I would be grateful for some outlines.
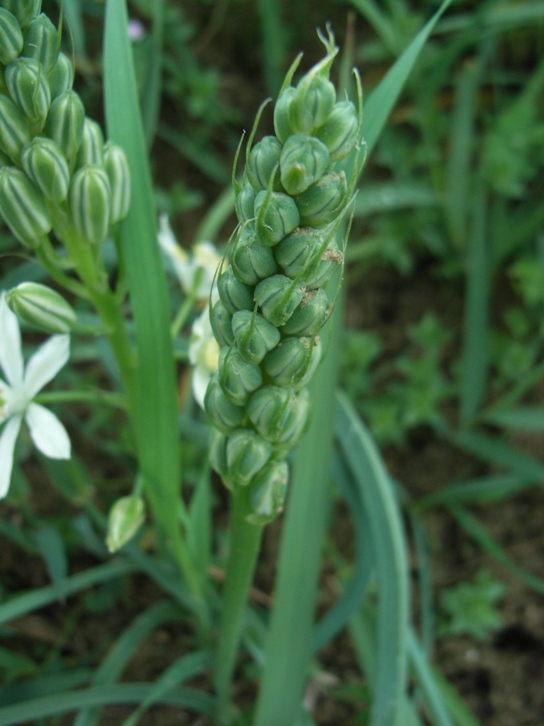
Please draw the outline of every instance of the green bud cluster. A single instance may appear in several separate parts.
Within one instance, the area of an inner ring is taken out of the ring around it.
[[[301,57],[294,62],[285,79],[274,112],[274,133],[252,146],[263,105],[247,143],[245,170],[241,182],[233,178],[239,224],[228,249],[230,265],[218,271],[218,299],[210,310],[211,327],[221,348],[218,372],[210,380],[204,405],[212,425],[210,460],[228,488],[246,487],[251,510],[248,520],[258,525],[271,521],[282,509],[289,477],[287,455],[308,427],[310,400],[307,385],[321,359],[323,346],[318,334],[331,313],[333,302],[324,286],[343,264],[343,251],[335,239],[354,193],[355,174],[347,174],[338,164],[360,146],[362,119],[361,87],[357,73],[358,109],[350,100],[337,101],[335,88],[328,76],[337,52],[331,32],[326,38],[319,35],[327,51],[326,56],[301,78],[296,86],[291,83]]]
[[[34,250],[51,231],[56,231],[56,221],[61,220],[65,230],[67,219],[74,234],[94,245],[100,245],[105,239],[111,227],[127,214],[130,196],[130,176],[127,160],[121,148],[111,143],[105,143],[100,126],[86,117],[83,104],[73,88],[74,72],[70,59],[59,50],[60,40],[58,31],[46,15],[40,12],[42,0],[0,0],[0,215],[19,242]]]

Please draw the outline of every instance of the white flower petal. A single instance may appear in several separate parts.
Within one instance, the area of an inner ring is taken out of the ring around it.
[[[55,415],[43,406],[35,403],[31,403],[25,415],[25,420],[30,430],[30,433],[35,445],[42,453],[50,458],[57,459],[69,459],[71,455],[71,446],[69,437],[67,432],[63,425]]]
[[[24,386],[29,398],[33,398],[57,373],[65,364],[68,360],[69,356],[69,335],[56,335],[47,340],[34,354],[28,362],[24,379]]]
[[[21,338],[19,326],[17,318],[7,305],[4,294],[0,295],[0,364],[9,383],[14,387],[22,384],[24,368],[22,354]]]
[[[194,397],[199,406],[204,410],[204,399],[211,376],[209,372],[204,367],[195,367],[192,372],[192,388]]]
[[[8,492],[13,464],[13,457],[15,444],[20,428],[22,420],[22,416],[13,416],[5,425],[0,434],[0,498],[4,498]]]

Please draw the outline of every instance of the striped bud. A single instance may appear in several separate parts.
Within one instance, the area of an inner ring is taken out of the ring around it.
[[[328,318],[332,309],[325,290],[323,288],[316,290],[310,290],[306,292],[302,299],[300,304],[289,319],[282,328],[282,333],[292,336],[312,336],[317,334]]]
[[[234,335],[232,329],[232,316],[228,311],[222,302],[219,299],[213,306],[210,312],[210,323],[214,336],[221,347],[230,346],[234,340]]]
[[[261,308],[263,316],[274,326],[278,327],[287,322],[300,303],[305,293],[305,289],[304,284],[298,283],[283,275],[274,275],[264,280],[257,285],[255,289],[255,300]]]
[[[291,448],[297,444],[305,432],[309,423],[310,413],[310,395],[307,388],[303,388],[297,391],[292,404],[288,409],[284,418],[281,431],[274,443],[276,448],[280,446],[287,449]]]
[[[128,161],[122,148],[112,142],[108,142],[104,148],[104,167],[109,179],[112,193],[111,200],[111,224],[114,224],[125,218],[129,210],[131,189],[131,181]]]
[[[237,429],[228,437],[226,451],[228,471],[229,476],[239,485],[247,486],[255,476],[269,460],[272,453],[271,444],[255,433],[247,429]]]
[[[295,93],[295,87],[289,86],[282,91],[276,102],[274,110],[274,127],[276,135],[281,143],[285,143],[289,136],[294,133],[289,120],[289,108],[293,97]]]
[[[43,128],[50,108],[51,98],[46,75],[43,68],[38,61],[32,58],[19,57],[5,68],[5,81],[11,98],[24,114],[34,131],[39,133]]]
[[[357,112],[354,105],[351,101],[343,101],[336,103],[328,119],[325,124],[315,131],[315,136],[323,142],[327,147],[330,153],[330,161],[333,162],[345,158],[354,148],[357,142],[359,135],[359,121]]]
[[[51,70],[57,61],[59,45],[58,32],[50,20],[45,14],[41,13],[33,18],[27,28],[25,34],[24,46],[22,54],[25,57],[33,58],[40,63],[47,73]]]
[[[308,289],[318,287],[326,283],[343,262],[343,254],[337,247],[334,237],[329,230],[315,230],[310,227],[301,227],[283,240],[274,249],[274,255],[284,274],[293,279],[302,279]]]
[[[22,320],[44,332],[52,334],[62,334],[69,333],[76,321],[76,314],[74,310],[58,292],[42,284],[30,282],[24,282],[6,293],[6,302],[13,312]]]
[[[295,134],[288,138],[282,150],[280,161],[281,181],[287,192],[292,195],[297,195],[303,192],[323,175],[329,163],[329,152],[325,144],[311,136],[303,134]]]
[[[16,238],[28,247],[34,249],[39,246],[41,238],[51,230],[52,224],[48,208],[40,191],[28,178],[22,171],[11,167],[1,167],[0,172],[0,212]]]
[[[274,174],[273,188],[276,192],[281,190],[281,184],[279,172],[279,168],[280,156],[282,152],[282,147],[279,141],[273,136],[265,136],[251,150],[246,168],[246,172],[249,180],[256,191],[263,190],[269,188],[271,178]]]
[[[297,205],[293,199],[286,194],[278,192],[269,192],[263,190],[256,195],[254,208],[256,220],[255,224],[257,237],[261,244],[270,247],[276,244],[299,225],[300,217]]]
[[[296,396],[291,388],[267,385],[256,391],[249,400],[247,409],[250,420],[259,434],[264,438],[273,443],[282,435],[283,427],[287,418],[289,408],[293,405]]]
[[[85,115],[85,110],[82,102],[78,95],[72,90],[67,90],[62,93],[52,102],[45,129],[47,135],[56,142],[70,163],[76,156],[82,140]]]
[[[115,502],[110,511],[108,517],[108,522],[106,544],[110,553],[116,552],[126,544],[133,538],[145,521],[145,505],[143,499],[139,496],[133,494],[119,499]]]
[[[23,29],[29,24],[33,17],[39,13],[41,8],[41,0],[2,0],[2,7],[8,10],[16,17],[18,22],[22,29]]]
[[[209,450],[209,457],[212,468],[222,477],[223,482],[228,489],[232,490],[232,484],[228,477],[228,471],[226,450],[227,444],[227,436],[216,429],[212,428],[211,432]]]
[[[317,337],[287,337],[271,352],[264,358],[264,368],[272,383],[279,386],[291,386],[300,388],[305,385],[310,378],[318,364],[321,354],[321,348]]]
[[[262,385],[262,374],[260,368],[256,365],[251,364],[244,360],[237,349],[233,347],[229,349],[223,347],[220,352],[219,371],[219,381],[228,399],[233,403],[240,406],[245,404],[250,394]]]
[[[73,222],[78,235],[92,244],[100,245],[105,239],[109,230],[111,189],[108,177],[104,169],[96,165],[89,165],[81,168],[75,173],[70,186],[70,208]]]
[[[72,62],[62,51],[58,55],[55,62],[48,75],[48,80],[52,99],[56,98],[66,91],[72,89],[74,78],[74,70]]]
[[[318,181],[297,197],[296,203],[300,213],[301,225],[308,225],[314,227],[321,227],[333,221],[340,213],[347,202],[347,184],[345,175],[343,171],[326,173]]]
[[[16,17],[10,11],[0,6],[0,63],[4,65],[8,65],[18,57],[23,47],[23,35],[19,24]]]
[[[271,249],[260,244],[254,231],[246,227],[240,231],[235,241],[230,260],[232,266],[238,278],[247,285],[252,286],[256,284],[262,279],[274,274],[277,270],[277,266]]]
[[[243,359],[250,363],[258,365],[263,359],[266,354],[276,346],[280,339],[280,332],[260,315],[247,310],[243,310],[235,313],[232,319],[232,327],[237,348]]]
[[[336,99],[336,92],[333,84],[322,75],[310,73],[303,77],[296,88],[289,105],[288,117],[290,125],[296,133],[310,133],[315,129],[323,125],[327,120],[333,109]]]
[[[204,408],[214,426],[224,433],[229,434],[233,429],[242,425],[245,418],[245,407],[233,404],[226,396],[219,382],[218,372],[212,376],[208,385],[204,399]]]
[[[241,282],[237,277],[232,267],[228,267],[219,277],[217,285],[220,298],[225,307],[231,315],[240,310],[252,310],[254,306],[253,297],[253,289]]]
[[[254,219],[254,203],[256,195],[256,191],[250,183],[245,183],[239,192],[236,197],[235,204],[236,215],[241,223],[250,221]]]
[[[23,115],[12,100],[0,93],[0,148],[13,162],[17,163],[23,146],[30,141],[31,135]]]
[[[36,137],[25,146],[21,153],[21,163],[29,178],[39,187],[46,198],[57,203],[67,198],[70,181],[70,175],[66,158],[56,143],[47,137]]]
[[[275,460],[268,463],[254,478],[249,487],[249,498],[252,512],[246,516],[247,521],[255,525],[264,525],[274,520],[283,509],[289,480],[289,469],[286,460]]]
[[[85,116],[82,136],[77,158],[77,166],[80,167],[86,165],[102,165],[104,160],[104,137],[100,125],[90,118]]]

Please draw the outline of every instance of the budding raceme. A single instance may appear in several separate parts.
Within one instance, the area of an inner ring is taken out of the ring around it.
[[[240,427],[243,423],[246,416],[245,407],[234,404],[228,399],[220,384],[217,372],[211,379],[207,388],[204,400],[204,407],[208,415],[214,426],[222,432],[226,434],[230,433],[235,428]]]
[[[52,334],[62,334],[69,333],[76,321],[76,314],[74,310],[58,292],[42,284],[30,282],[24,282],[6,293],[5,299],[11,310],[22,320],[44,332]]]
[[[59,146],[53,141],[45,137],[36,137],[21,150],[21,165],[29,177],[40,189],[46,198],[57,203],[67,198],[70,181],[70,175],[67,161]]]
[[[329,152],[326,146],[319,139],[303,134],[296,134],[289,137],[283,147],[280,159],[281,181],[287,192],[291,195],[301,194],[312,184],[321,178],[329,163]]]
[[[240,406],[244,406],[250,395],[262,385],[263,379],[262,372],[258,365],[252,364],[246,361],[235,346],[229,348],[222,348],[220,352],[219,369],[219,379],[221,386],[227,397],[233,403]]]
[[[34,133],[39,133],[44,127],[48,114],[51,102],[51,97],[45,69],[38,61],[33,58],[19,57],[6,67],[4,77],[11,98],[23,113]]]
[[[272,250],[260,243],[254,230],[247,226],[240,230],[235,240],[231,253],[230,262],[239,280],[246,285],[255,286],[259,281],[272,275],[277,271],[277,267]]]
[[[238,484],[246,487],[256,474],[261,470],[271,457],[272,451],[272,445],[260,436],[249,429],[235,429],[228,437],[226,448],[227,467],[230,478]]]
[[[45,14],[41,13],[32,19],[25,32],[24,47],[22,53],[23,56],[35,59],[48,74],[57,61],[59,45],[58,32],[50,20]]]
[[[255,215],[255,227],[258,240],[264,246],[271,247],[279,242],[299,225],[300,217],[296,202],[288,195],[280,192],[263,191],[257,194],[254,207]]]
[[[24,29],[40,11],[41,7],[41,0],[2,0],[2,6],[16,17],[21,28]]]
[[[291,316],[301,301],[305,292],[305,286],[298,283],[283,275],[274,275],[260,282],[255,289],[255,300],[261,308],[263,316],[273,325],[277,327],[282,326]]]
[[[312,337],[285,337],[278,346],[264,358],[264,369],[271,382],[278,386],[291,386],[295,388],[301,388],[306,384],[316,368],[321,356],[321,347],[317,336]]]
[[[0,150],[4,152],[14,163],[18,162],[21,151],[24,145],[30,141],[31,135],[28,126],[22,113],[12,100],[0,93]]]
[[[74,91],[68,89],[55,98],[51,105],[45,129],[45,133],[59,145],[71,166],[75,158],[81,144],[85,119],[85,111],[82,101]]]
[[[104,161],[104,137],[100,125],[90,118],[85,116],[83,127],[83,131],[77,157],[77,166],[80,167],[86,165],[102,165]]]
[[[250,363],[259,365],[269,351],[273,350],[280,340],[280,334],[276,327],[259,314],[245,309],[234,313],[232,320],[232,328],[237,349],[244,360]]]
[[[326,292],[323,288],[309,290],[305,293],[299,305],[295,310],[289,319],[282,327],[282,333],[291,336],[312,336],[317,334],[324,324],[330,315],[332,308]]]
[[[249,498],[252,511],[247,517],[248,521],[256,525],[264,525],[274,520],[283,509],[288,485],[289,471],[287,462],[283,459],[271,461],[263,467],[259,473],[254,477],[249,486]]]
[[[88,165],[79,169],[73,176],[70,187],[70,208],[72,220],[79,236],[92,244],[99,245],[105,240],[109,229],[110,221],[111,197],[111,186],[107,175],[104,169],[97,165]]]
[[[253,299],[253,288],[240,281],[236,275],[232,267],[229,266],[219,277],[217,285],[220,299],[228,311],[231,315],[241,310],[252,310],[254,306]]]
[[[0,213],[16,238],[26,246],[35,250],[40,244],[43,237],[48,234],[52,227],[52,222],[50,214],[42,193],[30,180],[22,170],[7,166],[0,168]]]
[[[122,148],[112,142],[108,142],[104,147],[104,167],[110,183],[111,191],[111,200],[110,223],[114,224],[124,219],[128,212],[130,203],[131,187],[130,173],[127,158]]]
[[[257,192],[268,188],[272,179],[272,187],[274,191],[281,191],[282,188],[280,179],[279,168],[280,156],[282,152],[282,144],[273,136],[266,136],[252,148],[246,168],[246,174],[252,186]]]
[[[227,309],[221,300],[217,300],[210,311],[210,323],[215,338],[221,347],[230,347],[234,340],[234,336],[232,328],[232,315]]]

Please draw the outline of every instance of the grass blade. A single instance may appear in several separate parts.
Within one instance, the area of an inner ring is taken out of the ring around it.
[[[452,722],[449,715],[441,694],[434,679],[434,675],[427,660],[425,653],[423,649],[418,642],[411,626],[408,630],[408,651],[410,663],[415,675],[416,680],[421,690],[422,697],[427,707],[430,718],[433,726],[453,726]]]
[[[376,657],[374,696],[370,724],[376,726],[396,723],[402,703],[406,680],[407,658],[407,630],[409,614],[409,592],[407,550],[402,522],[390,480],[375,444],[345,395],[341,394],[338,398],[337,413],[337,436],[344,456],[358,487],[359,495],[367,514],[375,561],[378,591]]]
[[[544,481],[544,464],[539,461],[512,448],[502,441],[474,431],[459,431],[453,435],[453,443],[468,451],[479,458],[505,467],[522,477],[536,481]]]
[[[157,130],[158,125],[162,87],[162,65],[164,0],[155,0],[150,5],[153,23],[150,36],[151,46],[146,56],[147,65],[144,83],[144,89],[141,106],[142,119],[147,148],[150,149]]]

